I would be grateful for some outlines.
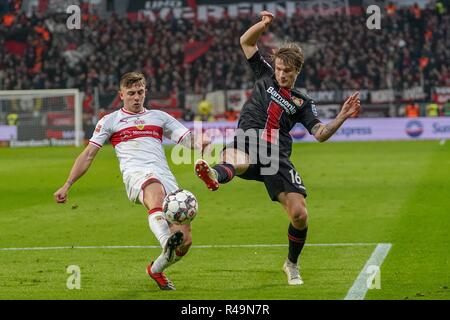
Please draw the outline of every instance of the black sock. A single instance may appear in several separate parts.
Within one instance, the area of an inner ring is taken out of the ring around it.
[[[213,168],[218,174],[218,182],[221,183],[226,183],[232,180],[235,175],[235,170],[234,166],[228,163],[222,163],[214,166]]]
[[[290,224],[288,230],[289,248],[288,259],[293,263],[297,263],[298,259],[299,256],[302,250],[306,240],[307,232],[308,228],[306,227],[305,229],[301,230],[296,229],[292,224]]]

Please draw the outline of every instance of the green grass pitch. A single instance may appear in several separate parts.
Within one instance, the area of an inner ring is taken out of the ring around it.
[[[353,284],[378,243],[391,243],[392,247],[381,267],[380,280],[381,288],[368,290],[365,299],[450,299],[450,143],[442,145],[437,141],[418,142],[304,143],[295,145],[292,158],[308,189],[309,231],[308,244],[370,243],[362,246],[306,246],[300,262],[305,285],[289,287],[281,268],[288,249],[282,246],[252,247],[193,248],[181,262],[171,267],[167,272],[177,287],[177,291],[162,293],[144,272],[148,261],[159,254],[159,249],[138,248],[118,249],[79,249],[8,251],[3,248],[55,247],[64,246],[153,246],[158,244],[148,228],[145,208],[128,202],[113,149],[109,145],[101,150],[89,171],[72,189],[67,204],[58,206],[53,200],[52,194],[66,178],[75,158],[82,149],[64,147],[48,148],[0,149],[0,299],[297,299],[343,299]],[[180,186],[193,192],[199,200],[201,210],[193,223],[193,245],[287,244],[288,219],[280,205],[270,201],[263,184],[237,179],[214,193],[209,192],[193,174],[193,165],[170,165]],[[66,286],[68,265],[78,265],[81,271],[81,289],[69,290]]]

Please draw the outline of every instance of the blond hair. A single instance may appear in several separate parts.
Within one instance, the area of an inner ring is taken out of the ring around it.
[[[300,72],[303,66],[304,62],[304,57],[302,49],[296,44],[291,42],[292,43],[287,43],[282,46],[274,51],[271,56],[274,63],[276,58],[281,59],[286,66],[292,67],[299,72]]]
[[[128,72],[123,75],[120,80],[120,89],[125,88],[130,88],[133,84],[138,83],[140,83],[146,86],[146,80],[144,74],[140,72]]]

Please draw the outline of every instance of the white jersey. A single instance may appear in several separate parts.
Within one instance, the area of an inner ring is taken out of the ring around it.
[[[109,139],[114,148],[120,164],[120,170],[123,176],[124,183],[127,185],[127,177],[137,172],[154,173],[159,177],[175,180],[169,168],[162,145],[163,136],[177,143],[179,143],[190,131],[178,121],[167,113],[157,110],[149,110],[145,109],[140,113],[135,114],[127,111],[123,108],[103,117],[97,124],[92,137],[89,143],[100,148]]]

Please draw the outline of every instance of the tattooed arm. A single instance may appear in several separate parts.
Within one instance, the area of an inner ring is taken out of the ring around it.
[[[340,127],[344,122],[346,118],[340,118],[339,116],[330,122],[326,124],[319,123],[314,126],[311,130],[311,132],[316,139],[320,142],[323,142],[329,139]]]
[[[359,92],[356,92],[346,100],[341,110],[335,119],[327,124],[317,123],[311,130],[311,132],[318,142],[323,142],[329,139],[341,126],[347,118],[358,115],[360,108]]]

